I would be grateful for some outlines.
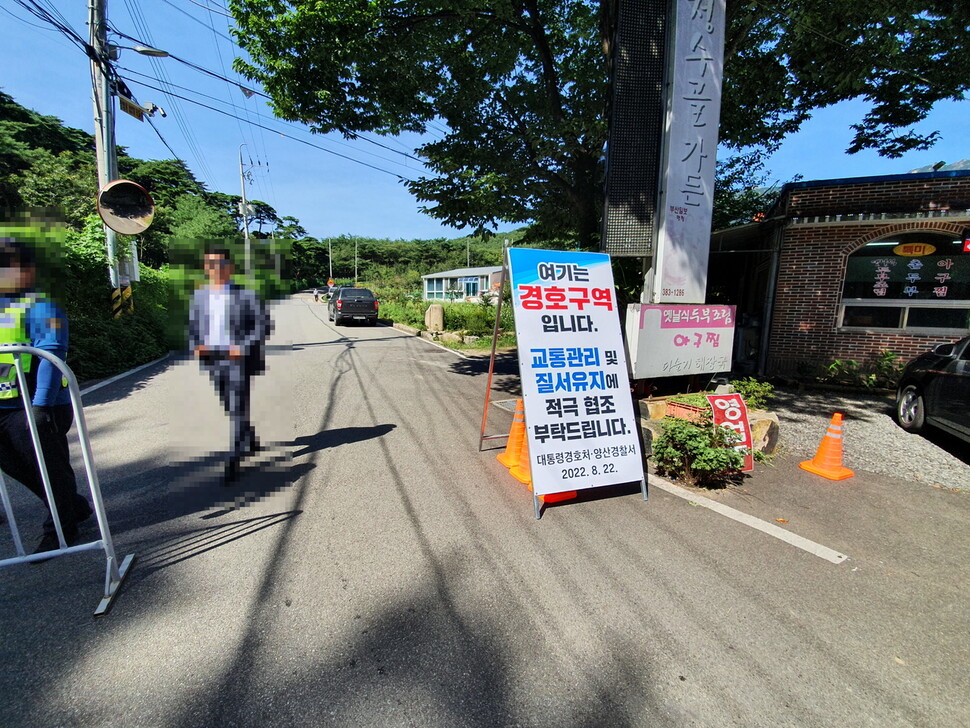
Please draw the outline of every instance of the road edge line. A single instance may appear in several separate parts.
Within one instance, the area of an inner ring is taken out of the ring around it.
[[[410,334],[414,337],[440,349],[453,353],[461,358],[470,359],[470,357],[458,351],[429,340],[421,336],[419,331],[415,333],[406,329],[397,327],[397,322],[395,322],[389,327]]]
[[[81,396],[94,392],[101,388],[109,385],[138,372],[161,362],[169,358],[171,354],[169,353],[157,359],[124,372],[90,386],[80,391]]]
[[[648,478],[648,486],[657,487],[664,491],[748,526],[834,564],[844,563],[848,556],[763,520],[713,500],[695,494],[679,486],[656,475],[650,474]]]

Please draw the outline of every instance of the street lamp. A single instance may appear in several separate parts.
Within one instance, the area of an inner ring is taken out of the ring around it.
[[[113,44],[108,44],[108,52],[110,60],[117,60],[119,55],[118,51],[122,49],[132,50],[142,55],[153,57],[168,57],[171,55],[167,51],[143,45],[124,46]]]

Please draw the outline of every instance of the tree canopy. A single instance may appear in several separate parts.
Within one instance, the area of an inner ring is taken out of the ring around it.
[[[533,221],[535,237],[573,237],[590,244],[598,237],[607,132],[610,51],[617,0],[506,0],[485,4],[463,0],[273,0],[230,0],[229,7],[238,24],[237,39],[252,61],[236,60],[237,69],[265,86],[278,116],[310,124],[317,131],[396,133],[427,130],[443,120],[448,132],[417,149],[432,172],[407,184],[431,216],[448,223],[484,229],[498,221]],[[870,101],[870,110],[856,125],[850,152],[871,148],[889,157],[932,145],[937,135],[912,130],[939,100],[960,97],[970,83],[970,10],[965,3],[883,0],[848,5],[838,0],[729,0],[724,91],[720,137],[724,147],[737,151],[773,149],[821,107],[857,97]]]

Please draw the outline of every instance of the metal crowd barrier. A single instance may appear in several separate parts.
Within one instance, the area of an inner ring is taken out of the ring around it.
[[[47,468],[29,398],[22,397],[33,444],[54,524],[60,548],[37,554],[27,554],[24,549],[3,475],[0,472],[0,498],[7,516],[17,556],[0,560],[0,567],[45,560],[58,556],[93,550],[103,550],[107,560],[104,595],[94,613],[95,617],[107,613],[135,559],[133,554],[126,555],[119,566],[110,531],[93,459],[89,437],[82,407],[80,390],[75,375],[62,360],[48,352],[24,345],[0,345],[0,353],[15,355],[14,363],[21,393],[28,391],[21,355],[26,354],[45,359],[58,368],[67,381],[93,507],[100,533],[100,539],[87,543],[67,546],[54,498]]]

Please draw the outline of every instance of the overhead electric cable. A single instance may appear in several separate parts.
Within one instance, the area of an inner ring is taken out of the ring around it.
[[[215,9],[201,3],[196,0],[189,0],[187,1],[198,6],[211,13],[222,15],[228,18],[234,17],[230,14],[221,10]]]
[[[192,129],[187,122],[187,116],[175,96],[169,93],[165,88],[170,81],[166,68],[157,58],[150,56],[149,60],[163,87],[160,91],[167,94],[169,110],[181,133],[192,156],[196,161],[201,176],[212,184],[216,178],[212,171]],[[145,39],[150,47],[158,47],[155,43],[150,30],[149,24],[137,2],[132,0],[125,0],[129,15],[137,30]],[[123,33],[121,37],[132,38]],[[147,44],[142,41],[135,41],[141,44]]]
[[[189,18],[194,21],[205,27],[205,23],[204,22],[187,11],[179,7],[173,3],[169,0],[161,0],[166,4]],[[220,33],[219,34],[224,38],[231,41],[232,39]]]
[[[410,182],[414,180],[399,174],[362,161],[299,138],[259,124],[255,122],[246,122],[277,134],[283,137],[320,150],[324,152],[347,160],[389,175],[396,177],[401,180]],[[175,97],[226,116],[232,116],[230,113],[195,100],[169,92],[165,92]],[[164,90],[145,82],[131,81],[145,87],[160,91]]]
[[[322,137],[327,143],[343,146],[362,154],[374,157],[386,163],[408,167],[403,163],[356,147],[344,141],[327,137]],[[313,136],[310,132],[299,124],[276,118],[264,116],[256,112],[255,117],[267,123],[276,123],[290,127],[297,131]],[[221,104],[228,104],[224,100],[188,87],[170,83],[169,86]],[[257,128],[275,133],[283,133],[278,129],[268,126],[255,123],[246,118],[242,118],[220,109],[216,110],[234,118],[238,122],[251,124]],[[124,67],[119,67],[121,72],[158,82],[162,81],[152,76]],[[152,89],[156,88],[134,78],[127,78],[132,83],[142,85]],[[424,163],[419,158],[409,157],[415,160]],[[195,103],[195,99],[185,98],[189,101]],[[286,134],[290,138],[297,139],[297,137]],[[389,150],[399,154],[396,150]]]

